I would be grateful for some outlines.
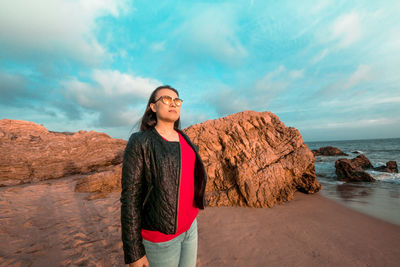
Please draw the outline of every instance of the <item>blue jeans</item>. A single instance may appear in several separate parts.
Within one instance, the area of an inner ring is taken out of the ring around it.
[[[176,237],[171,240],[163,242],[151,242],[147,240],[143,239],[143,244],[145,248],[147,258],[149,262],[149,267],[196,267],[198,240],[197,221],[196,217],[190,228],[185,232]]]

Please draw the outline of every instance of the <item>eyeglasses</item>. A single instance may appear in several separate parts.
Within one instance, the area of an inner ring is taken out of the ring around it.
[[[179,107],[182,105],[183,100],[179,98],[174,98],[173,100],[171,96],[161,96],[153,103],[155,103],[161,99],[164,104],[169,105],[174,101],[175,105]]]

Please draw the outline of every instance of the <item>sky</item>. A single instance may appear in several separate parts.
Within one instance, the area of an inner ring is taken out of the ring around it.
[[[288,127],[296,127],[306,142],[400,137],[400,1],[256,1],[184,1],[68,0],[0,0],[0,118],[32,121],[45,126],[48,130],[73,132],[81,130],[105,132],[112,137],[127,140],[143,114],[150,94],[157,86],[166,84],[176,88],[184,101],[181,110],[181,128],[246,110],[271,111]]]

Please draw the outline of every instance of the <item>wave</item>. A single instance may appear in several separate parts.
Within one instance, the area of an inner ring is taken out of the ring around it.
[[[365,172],[367,172],[375,179],[379,181],[389,183],[396,184],[400,185],[400,173],[393,173],[381,172],[372,170],[368,170]]]

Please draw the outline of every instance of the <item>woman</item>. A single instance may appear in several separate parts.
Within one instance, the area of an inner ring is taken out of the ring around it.
[[[156,88],[152,93],[141,121],[140,131],[131,135],[125,149],[122,170],[121,215],[122,237],[125,264],[137,267],[147,266],[154,267],[163,266],[189,267],[196,265],[197,251],[197,221],[196,217],[199,209],[204,209],[205,204],[204,195],[206,180],[206,174],[203,163],[198,153],[198,148],[194,145],[186,134],[180,130],[180,111],[183,100],[179,99],[178,90],[166,85]]]

